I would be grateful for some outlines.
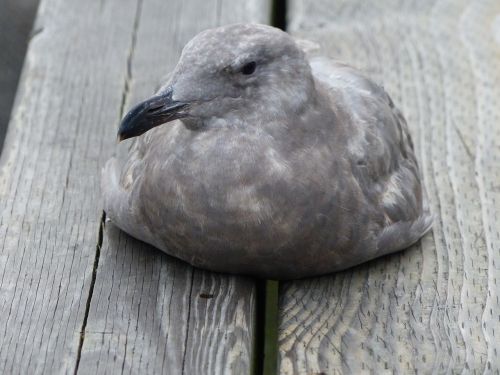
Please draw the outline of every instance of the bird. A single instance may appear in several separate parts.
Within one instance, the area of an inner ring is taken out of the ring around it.
[[[384,89],[356,68],[317,53],[309,53],[307,44],[276,28],[258,24],[233,24],[202,31],[185,45],[176,66],[153,95],[133,107],[122,119],[117,133],[120,142],[131,138],[128,153],[124,158],[112,157],[103,167],[101,180],[104,210],[112,223],[132,236],[196,267],[213,271],[280,280],[298,279],[333,273],[406,248],[418,241],[432,227],[432,217],[406,120]]]

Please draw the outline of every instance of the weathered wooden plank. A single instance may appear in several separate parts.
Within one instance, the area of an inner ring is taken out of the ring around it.
[[[469,373],[498,373],[500,369],[499,347],[500,313],[499,293],[500,275],[500,111],[496,103],[500,94],[500,3],[494,0],[478,2],[463,0],[422,1],[384,0],[374,3],[360,0],[340,1],[294,1],[289,6],[289,28],[295,34],[318,41],[331,56],[348,62],[365,70],[383,84],[406,115],[414,137],[433,211],[436,216],[433,232],[413,248],[331,276],[286,283],[281,286],[279,340],[281,373],[452,373],[465,371]]]
[[[109,224],[104,231],[104,240],[82,348],[79,373],[182,373],[191,374],[222,373],[249,373],[252,365],[255,317],[255,281],[246,278],[215,274],[195,269],[133,239]],[[185,43],[201,30],[221,24],[247,21],[268,22],[270,9],[265,1],[195,1],[189,2],[145,0],[138,4],[134,33],[131,37],[129,65],[126,87],[125,108],[151,94],[159,79],[173,68]]]
[[[102,246],[98,246],[102,213],[99,189],[100,170],[115,148],[116,128],[124,107],[151,90],[153,77],[171,67],[181,45],[199,28],[223,22],[241,20],[266,21],[268,12],[261,2],[169,2],[142,0],[114,0],[85,2],[73,0],[42,0],[28,51],[21,84],[0,163],[0,373],[73,373],[80,357],[80,372],[114,370],[150,372],[174,368],[176,359],[188,374],[207,369],[248,371],[250,363],[255,293],[253,283],[246,278],[234,278],[197,271],[107,227]]]
[[[113,2],[101,12],[100,3],[62,0],[47,0],[42,2],[35,27],[38,33],[31,41],[26,58],[23,76],[0,162],[0,373],[48,373],[72,371],[75,363],[94,261],[101,210],[98,197],[99,171],[115,141],[113,126],[118,121],[129,41],[133,26],[134,9],[132,1]]]
[[[196,270],[184,263],[167,256],[145,244],[134,239],[109,224],[106,229],[91,308],[85,333],[84,343],[78,373],[102,373],[173,373],[248,373],[251,366],[255,302],[255,288],[253,280],[222,275]]]

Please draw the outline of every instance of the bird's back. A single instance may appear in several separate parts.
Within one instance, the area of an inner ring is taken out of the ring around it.
[[[360,261],[366,261],[369,253],[366,249],[371,247],[374,257],[406,248],[422,237],[431,227],[432,219],[408,127],[405,119],[383,88],[365,76],[358,70],[348,65],[323,58],[313,58],[310,62],[314,76],[319,86],[328,92],[333,107],[342,124],[343,138],[338,144],[345,147],[343,154],[347,161],[347,173],[353,176],[365,203],[362,213],[373,226],[362,230],[372,234],[359,239],[360,252],[366,255]]]

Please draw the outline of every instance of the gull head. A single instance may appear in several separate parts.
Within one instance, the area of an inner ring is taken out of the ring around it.
[[[274,27],[256,24],[234,24],[204,31],[196,36],[184,47],[179,62],[170,76],[156,94],[133,107],[122,120],[118,133],[119,140],[138,136],[159,125],[179,119],[191,130],[216,129],[227,126],[257,126],[270,120],[293,115],[302,111],[314,94],[314,83],[309,65],[303,52],[288,34]]]

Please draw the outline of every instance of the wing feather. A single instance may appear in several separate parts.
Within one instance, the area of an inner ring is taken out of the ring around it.
[[[429,230],[432,223],[432,216],[429,211],[426,194],[423,186],[407,122],[386,91],[359,71],[351,66],[324,58],[314,58],[310,61],[314,76],[331,92],[333,105],[348,111],[349,124],[348,151],[353,174],[357,179],[367,202],[375,207],[384,217],[383,223],[376,235],[378,248],[386,252],[394,251],[410,246]]]

